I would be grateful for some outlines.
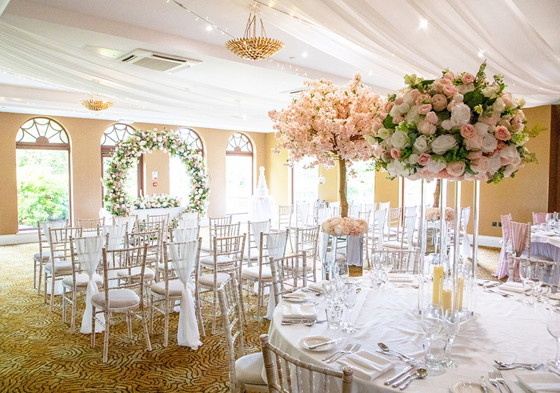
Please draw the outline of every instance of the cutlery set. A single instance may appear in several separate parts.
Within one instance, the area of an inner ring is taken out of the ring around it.
[[[352,344],[348,344],[343,350],[340,350],[323,359],[321,359],[327,363],[332,363],[334,362],[343,356],[353,353],[357,352],[361,347],[361,344],[357,344],[353,345]]]
[[[299,325],[312,326],[316,324],[317,323],[323,323],[327,321],[325,320],[308,319],[304,318],[293,318],[288,319],[284,318],[281,323],[282,325],[286,326]]]
[[[492,385],[496,387],[499,391],[501,393],[503,393],[501,386],[505,387],[507,392],[512,393],[511,389],[509,387],[505,381],[501,373],[502,372],[498,370],[488,371],[488,379]]]

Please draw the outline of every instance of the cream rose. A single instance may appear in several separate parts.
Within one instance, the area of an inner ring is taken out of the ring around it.
[[[436,94],[432,97],[432,101],[433,109],[436,111],[440,111],[444,110],[447,106],[447,99],[444,95],[440,94]]]
[[[487,172],[488,170],[489,165],[489,161],[487,157],[485,157],[481,156],[481,157],[477,159],[472,161],[470,166],[473,171],[478,173],[479,174],[483,174]]]
[[[485,153],[490,153],[497,149],[498,144],[498,140],[493,136],[491,134],[487,134],[482,137],[482,145],[480,149],[480,150]]]
[[[385,140],[390,137],[391,137],[391,131],[385,128],[380,128],[377,134],[377,136]]]
[[[415,152],[419,153],[423,153],[427,151],[429,148],[426,136],[421,135],[417,138],[413,146]]]
[[[446,152],[457,145],[456,139],[452,135],[446,134],[438,137],[432,142],[432,148],[433,152],[440,155]]]
[[[410,139],[409,141],[408,134],[404,131],[396,131],[391,137],[391,138],[390,142],[392,146],[398,149],[402,149],[409,145]]]
[[[453,107],[451,114],[451,121],[457,126],[469,123],[471,116],[471,112],[470,107],[463,103],[459,103]]]
[[[453,162],[448,164],[446,169],[447,169],[448,174],[453,177],[460,177],[464,174],[466,166],[464,162],[460,161],[456,162]]]
[[[436,125],[426,120],[421,120],[418,124],[418,128],[419,132],[425,135],[432,135],[436,132],[437,128]]]

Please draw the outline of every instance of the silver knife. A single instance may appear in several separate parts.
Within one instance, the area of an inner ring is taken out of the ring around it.
[[[408,367],[407,367],[403,370],[400,373],[384,382],[384,385],[389,385],[401,377],[405,374],[409,372],[414,369],[414,367],[416,366],[412,365]]]
[[[484,393],[488,393],[487,387],[484,376],[481,376],[480,381],[480,385],[483,392]]]
[[[343,340],[343,338],[339,338],[331,340],[330,340],[323,343],[316,344],[314,345],[308,346],[308,349],[315,349],[320,347],[323,346],[335,343],[339,341]]]

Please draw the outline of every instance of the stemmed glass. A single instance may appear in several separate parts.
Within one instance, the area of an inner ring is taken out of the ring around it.
[[[394,263],[394,259],[392,255],[390,254],[384,254],[381,259],[380,262],[383,273],[383,278],[386,283],[388,280],[388,273],[393,269]]]
[[[421,320],[421,325],[423,329],[432,339],[443,330],[442,318],[443,314],[443,310],[441,305],[430,304],[424,307],[422,311]]]
[[[451,359],[451,351],[453,342],[460,329],[460,312],[456,310],[447,309],[443,316],[443,329],[444,333],[447,337],[448,343],[446,347],[446,358],[443,363],[449,368],[456,368],[457,364]]]
[[[537,307],[537,291],[541,286],[543,282],[544,274],[544,269],[542,264],[534,263],[529,263],[529,269],[526,275],[527,277],[528,283],[531,288],[532,300],[531,304],[535,307]]]
[[[556,370],[560,370],[560,309],[556,308],[551,308],[547,322],[547,328],[549,332],[556,340],[556,355],[555,359],[547,360],[547,365],[552,368]]]
[[[519,275],[521,280],[523,284],[523,291],[522,298],[518,300],[520,302],[524,304],[530,304],[526,299],[527,294],[525,290],[529,280],[530,272],[530,261],[526,259],[520,259],[519,262]]]
[[[347,282],[349,275],[349,267],[347,263],[345,262],[335,262],[332,264],[331,271],[331,275],[332,279],[336,282],[341,281],[344,283]]]
[[[355,284],[351,282],[346,282],[342,290],[342,298],[343,302],[347,309],[347,321],[345,325],[342,330],[347,333],[352,333],[356,332],[356,328],[354,326],[351,321],[351,314],[352,310],[356,303],[357,293],[357,288]]]

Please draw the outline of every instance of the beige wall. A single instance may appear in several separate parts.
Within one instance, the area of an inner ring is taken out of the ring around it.
[[[90,218],[97,217],[101,204],[102,189],[100,180],[101,174],[100,142],[104,131],[114,123],[113,121],[63,117],[51,117],[65,127],[69,134],[71,143],[72,197],[73,218]],[[13,234],[18,232],[17,215],[17,189],[15,139],[19,127],[34,116],[24,114],[0,113],[0,157],[2,164],[0,175],[0,235]],[[210,203],[208,211],[209,216],[224,216],[226,199],[225,190],[226,179],[225,166],[225,151],[228,139],[235,131],[200,128],[193,128],[202,137],[205,148],[208,172],[211,177],[210,186]],[[146,154],[144,166],[146,193],[169,193],[169,156],[161,152]],[[253,141],[255,154],[254,166],[255,188],[257,167],[266,164],[267,152],[265,145],[265,134],[257,133],[245,133]],[[137,129],[146,129],[161,128],[176,129],[180,127],[160,124],[136,123],[132,126]],[[151,171],[158,171],[157,187],[152,186]]]

